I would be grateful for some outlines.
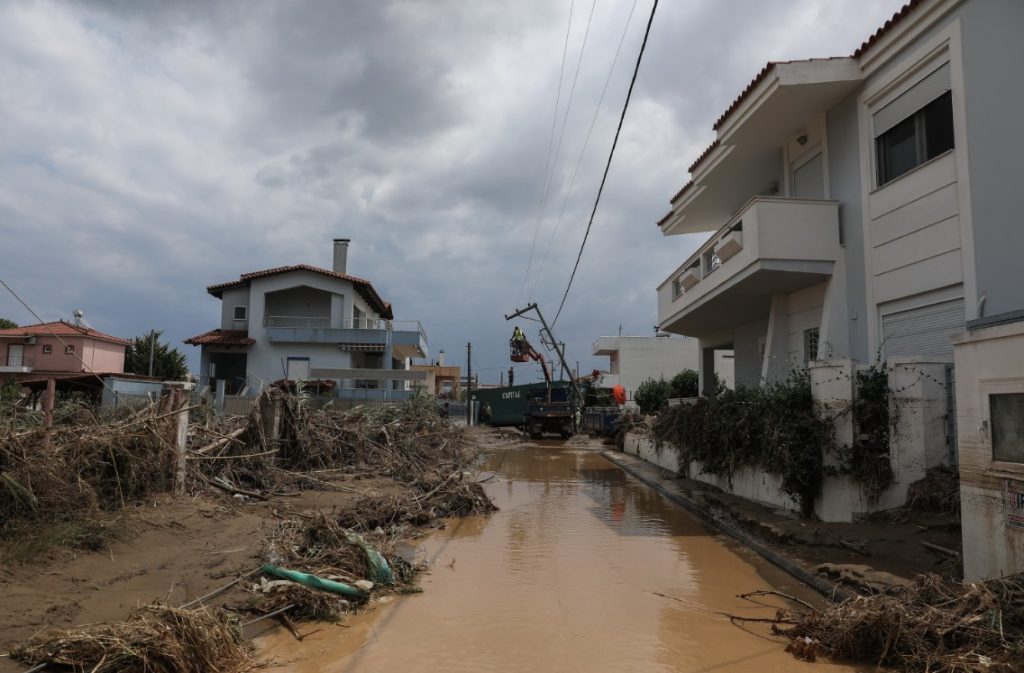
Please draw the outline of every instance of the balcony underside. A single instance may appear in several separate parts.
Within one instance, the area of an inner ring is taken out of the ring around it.
[[[814,285],[830,278],[832,274],[834,263],[830,261],[757,260],[697,300],[662,320],[662,329],[673,333],[689,335],[697,338],[768,317],[772,295],[789,293]]]

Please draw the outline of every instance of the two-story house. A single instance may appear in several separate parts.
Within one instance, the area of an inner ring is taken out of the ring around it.
[[[716,120],[714,142],[690,165],[690,179],[671,200],[671,210],[657,223],[664,235],[707,233],[707,240],[657,287],[659,324],[664,331],[693,336],[700,341],[702,375],[712,371],[715,350],[733,350],[736,384],[755,385],[785,377],[792,368],[812,360],[846,358],[865,363],[902,356],[952,362],[951,336],[964,330],[967,320],[1018,308],[1024,280],[1024,231],[1015,202],[1021,179],[1024,144],[1016,111],[1024,101],[1024,80],[1019,71],[1024,3],[1008,0],[911,0],[850,56],[768,63]],[[701,376],[704,391],[711,377]]]
[[[236,280],[207,287],[207,292],[221,301],[221,327],[188,339],[185,343],[201,346],[201,384],[215,388],[221,381],[227,393],[238,393],[247,387],[252,389],[280,380],[296,381],[323,380],[335,381],[336,394],[342,397],[378,396],[384,398],[400,397],[408,391],[413,372],[408,372],[409,359],[427,357],[427,338],[418,321],[394,322],[392,306],[384,301],[369,281],[346,274],[349,239],[334,239],[332,270],[301,264],[245,273]]]
[[[16,375],[18,380],[44,375],[77,374],[83,372],[109,374],[124,372],[125,350],[130,345],[130,341],[100,332],[85,325],[60,320],[52,322],[0,329],[0,374]]]

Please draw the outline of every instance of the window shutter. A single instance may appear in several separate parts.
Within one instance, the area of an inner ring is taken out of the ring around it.
[[[878,137],[912,115],[932,101],[951,89],[950,67],[948,61],[916,84],[910,89],[873,114],[873,131],[874,137]]]

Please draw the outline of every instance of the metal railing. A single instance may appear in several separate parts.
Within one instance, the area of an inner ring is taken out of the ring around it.
[[[402,331],[414,331],[419,333],[425,343],[427,338],[424,330],[420,322],[415,320],[403,321],[369,318],[349,318],[344,321],[344,327],[348,329],[362,329],[379,330]]]
[[[27,367],[29,368],[34,367],[34,358],[24,356],[8,355],[1,361],[5,363],[5,366],[12,367]]]
[[[327,328],[331,327],[331,320],[330,316],[266,316],[264,319],[264,326],[269,327],[298,328]]]

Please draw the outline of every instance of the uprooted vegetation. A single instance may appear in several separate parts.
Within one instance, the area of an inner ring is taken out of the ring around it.
[[[787,650],[798,658],[813,661],[820,656],[838,660],[859,661],[897,671],[941,673],[1018,673],[1024,670],[1024,573],[1004,578],[961,584],[933,575],[923,575],[908,584],[877,595],[855,597],[819,610],[780,610],[773,619],[752,619],[773,622],[773,632],[788,638]],[[735,621],[748,621],[752,618],[729,616]]]
[[[179,412],[159,404],[112,416],[85,415],[75,422],[58,424],[46,435],[41,428],[0,428],[0,545],[8,559],[33,557],[45,549],[45,542],[102,548],[112,532],[121,530],[120,510],[179,489],[184,494],[217,493],[234,503],[258,502],[317,489],[360,492],[352,507],[285,516],[272,509],[277,520],[266,528],[258,567],[243,572],[220,593],[236,616],[207,612],[198,599],[191,610],[151,605],[122,622],[40,634],[12,652],[23,663],[63,663],[85,671],[244,670],[249,664],[246,651],[235,648],[241,612],[258,618],[275,614],[291,629],[295,620],[335,620],[368,602],[377,593],[411,593],[422,564],[397,554],[398,545],[449,517],[488,513],[495,508],[469,470],[477,454],[463,431],[439,416],[434,401],[420,398],[406,403],[341,411],[311,409],[299,395],[266,393],[248,417],[215,417],[195,412],[188,428],[184,473],[179,469],[180,447],[174,446]],[[82,542],[70,534],[26,546],[42,529],[94,531],[94,538]],[[353,487],[361,478],[391,477],[398,485],[395,493]]]

